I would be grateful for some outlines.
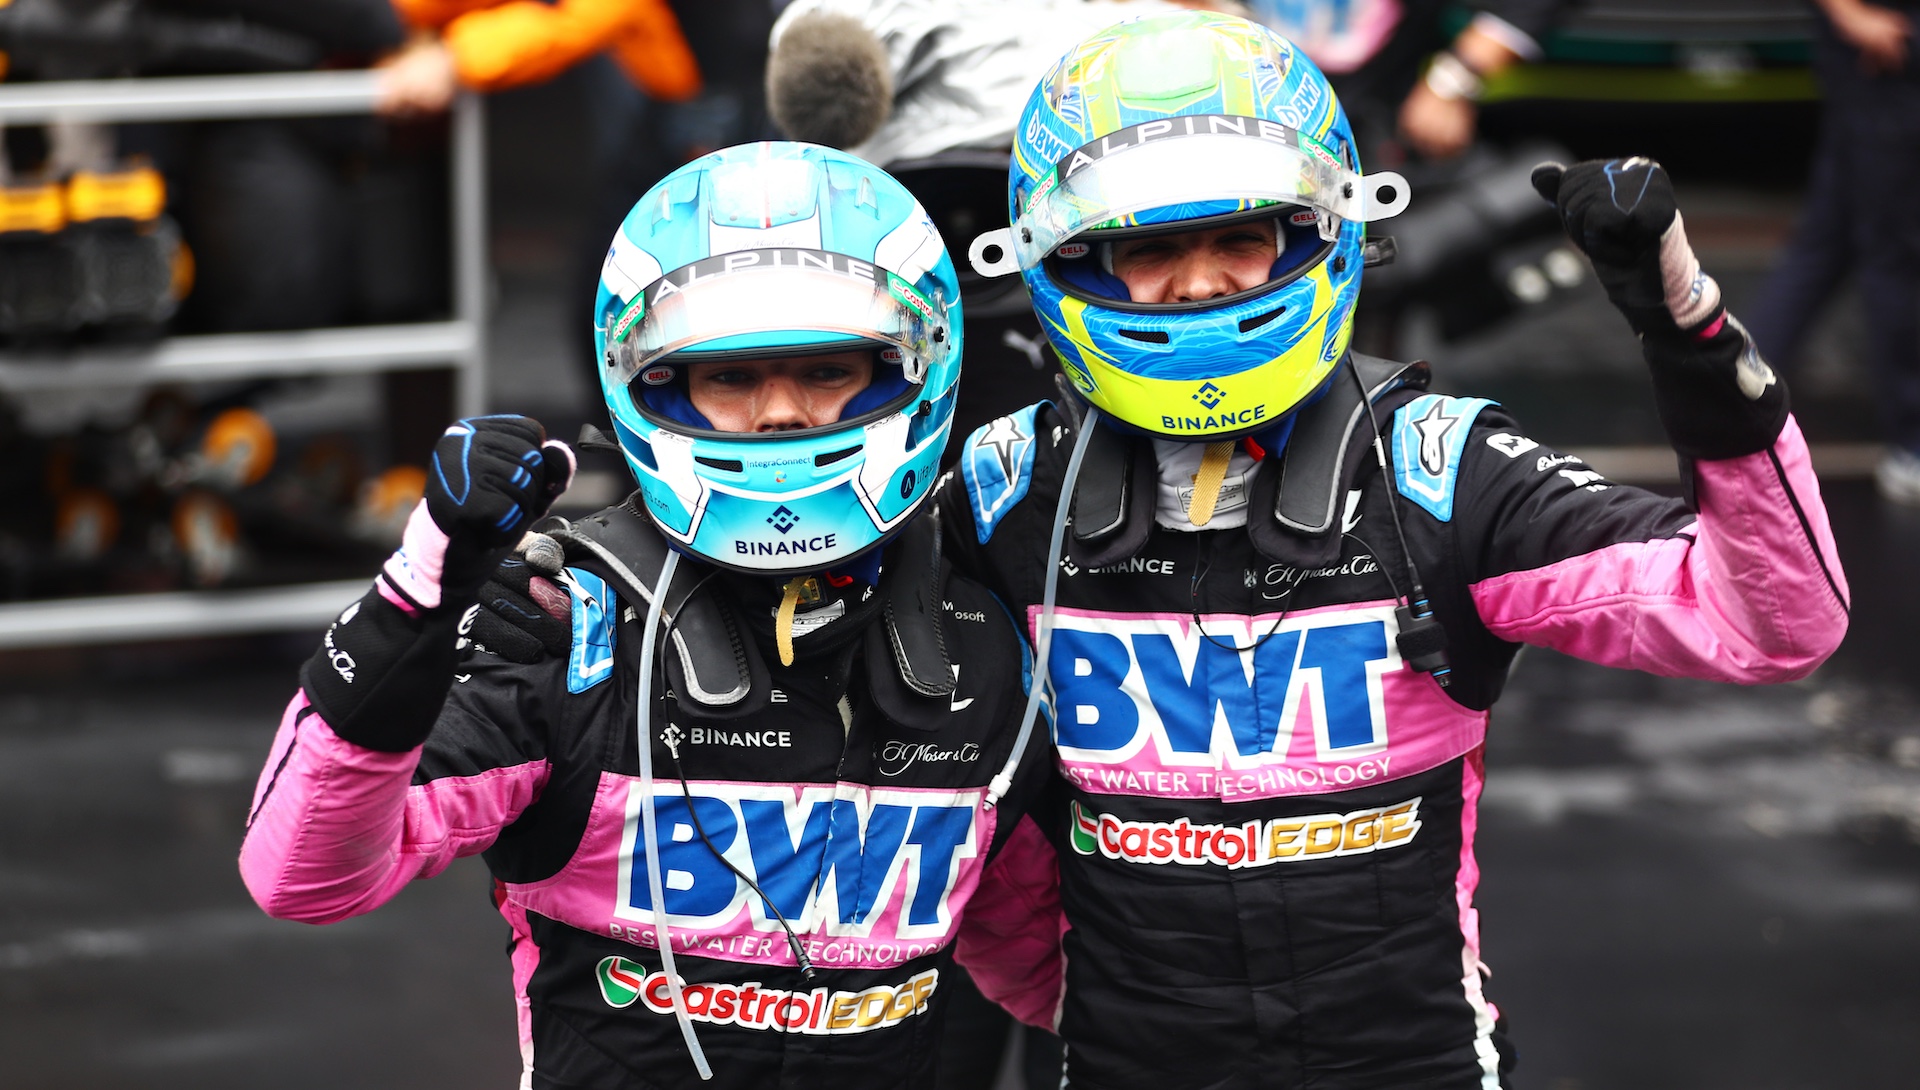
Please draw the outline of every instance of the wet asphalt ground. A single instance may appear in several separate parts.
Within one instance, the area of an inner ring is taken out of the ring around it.
[[[1523,1090],[1791,1090],[1920,1086],[1920,674],[1915,668],[1920,512],[1886,508],[1863,479],[1831,479],[1826,492],[1857,606],[1843,650],[1809,681],[1764,690],[1657,679],[1528,651],[1493,719],[1480,843],[1484,953],[1521,1057],[1514,1085]],[[211,644],[102,648],[0,655],[0,1089],[477,1088],[513,1086],[518,1072],[503,924],[491,910],[485,869],[467,859],[365,918],[323,928],[267,920],[251,905],[233,865],[255,775],[312,634]],[[1658,441],[1630,338],[1589,285],[1561,302],[1464,343],[1445,344],[1411,329],[1409,351],[1434,359],[1442,386],[1506,398],[1542,439],[1564,445]],[[565,235],[537,217],[498,223],[502,302],[495,330],[495,407],[579,419],[585,374],[559,356],[569,310],[560,292]],[[1682,193],[1696,242],[1737,308],[1775,253],[1792,196],[1710,187]],[[1860,377],[1858,311],[1842,302],[1791,379],[1815,440],[1871,439],[1870,394]]]

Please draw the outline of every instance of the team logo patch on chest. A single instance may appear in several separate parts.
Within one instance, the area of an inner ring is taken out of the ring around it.
[[[656,786],[657,852],[667,921],[677,953],[786,966],[794,961],[774,909],[787,920],[819,967],[886,967],[937,951],[949,942],[965,899],[977,882],[980,860],[992,835],[992,819],[979,805],[985,789],[942,790],[832,785],[689,783],[686,796],[677,783]],[[637,781],[603,794],[621,812],[604,816],[621,824],[611,921],[604,925],[610,936],[651,948],[657,945]],[[752,891],[743,875],[757,883],[767,900]]]
[[[867,1032],[892,1026],[924,1011],[937,985],[938,971],[929,969],[895,985],[883,985],[856,992],[816,988],[808,992],[764,988],[758,983],[689,983],[683,989],[688,1015],[697,1022],[811,1035],[839,1035]],[[609,956],[596,965],[596,980],[604,1000],[614,1008],[626,1008],[638,1001],[655,1014],[672,1015],[673,1005],[665,972],[647,972],[645,967],[624,957]]]
[[[1282,614],[1236,615],[1119,614],[1065,609],[1056,611],[1048,666],[1057,756],[1063,774],[1078,787],[1094,793],[1235,800],[1331,792],[1423,771],[1472,749],[1483,736],[1484,716],[1456,705],[1427,676],[1410,672],[1398,655],[1392,602],[1374,602]]]
[[[1369,853],[1410,843],[1420,829],[1419,797],[1399,804],[1340,813],[1246,821],[1237,825],[1191,823],[1183,817],[1172,822],[1131,821],[1111,814],[1092,812],[1077,801],[1071,803],[1070,843],[1077,854],[1147,865],[1221,866],[1238,869]]]

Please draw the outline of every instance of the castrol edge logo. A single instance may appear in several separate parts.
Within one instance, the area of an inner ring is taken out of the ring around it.
[[[1189,866],[1223,866],[1231,870],[1309,860],[1364,854],[1411,843],[1421,827],[1419,811],[1421,796],[1399,804],[1338,813],[1247,821],[1236,825],[1190,823],[1185,817],[1172,822],[1138,822],[1088,810],[1077,800],[1071,803],[1070,841],[1077,854],[1140,864],[1177,864]]]
[[[938,970],[928,969],[896,985],[884,985],[853,992],[816,988],[806,992],[764,988],[756,981],[742,984],[710,983],[683,984],[683,998],[690,1018],[706,1023],[811,1035],[845,1035],[887,1028],[925,1011],[937,984]],[[639,1001],[656,1014],[669,1015],[673,1012],[671,992],[665,972],[648,973],[642,965],[619,955],[602,959],[596,967],[596,979],[604,1000],[613,1008],[625,1008]]]

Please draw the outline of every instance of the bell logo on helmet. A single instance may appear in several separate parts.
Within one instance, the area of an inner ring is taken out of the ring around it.
[[[662,365],[646,369],[641,376],[643,383],[652,386],[662,386],[672,382],[675,374],[674,369],[668,366]]]
[[[1227,396],[1225,391],[1210,381],[1204,383],[1192,396],[1194,400],[1199,402],[1206,408],[1211,410],[1218,406]]]
[[[801,520],[794,512],[783,504],[777,508],[765,521],[783,535],[788,533]]]
[[[1056,254],[1060,257],[1066,259],[1080,259],[1086,257],[1091,251],[1091,245],[1081,242],[1070,242],[1060,245],[1056,250]]]
[[[887,346],[880,350],[879,357],[882,362],[895,365],[903,364],[905,354],[901,348],[894,346]]]
[[[1309,209],[1295,212],[1289,216],[1289,222],[1294,225],[1299,226],[1313,225],[1318,223],[1320,215],[1316,211]]]

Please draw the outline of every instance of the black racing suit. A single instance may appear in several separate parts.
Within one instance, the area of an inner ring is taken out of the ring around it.
[[[1059,791],[1035,813],[1048,843],[1001,857],[960,940],[961,959],[989,994],[1032,1023],[1059,1027],[1073,1088],[1497,1087],[1509,1058],[1481,983],[1473,847],[1486,721],[1520,642],[1543,644],[1601,663],[1750,683],[1802,677],[1829,654],[1846,628],[1845,586],[1803,442],[1791,419],[1768,450],[1696,466],[1697,506],[1607,481],[1580,461],[1529,438],[1497,404],[1423,394],[1425,369],[1371,361],[1366,370],[1395,483],[1387,485],[1356,386],[1345,379],[1303,414],[1285,450],[1224,484],[1220,509],[1250,504],[1246,528],[1176,532],[1154,522],[1157,463],[1150,442],[1097,431],[1074,499],[1048,655]],[[975,432],[940,497],[955,563],[979,574],[1037,630],[1050,532],[1077,426],[1070,415],[1044,403]],[[1398,637],[1416,570],[1444,632],[1448,684],[1410,667]],[[1010,958],[1025,956],[1030,987],[995,991]],[[1013,903],[1030,906],[1026,922],[1007,918]]]
[[[998,807],[986,803],[989,782],[1008,762],[1024,700],[1026,651],[1007,611],[983,588],[940,564],[927,518],[888,548],[879,587],[821,577],[818,598],[800,609],[793,666],[779,665],[772,630],[779,583],[684,565],[714,644],[683,636],[698,610],[669,596],[675,631],[661,639],[652,740],[659,855],[668,922],[689,1011],[716,1078],[702,1084],[676,1024],[654,934],[641,825],[635,719],[644,599],[596,557],[568,548],[566,651],[518,663],[477,646],[465,657],[425,747],[395,748],[374,715],[346,737],[323,713],[332,670],[351,669],[382,641],[352,631],[404,623],[377,591],[343,614],[288,710],[262,777],[242,854],[242,872],[259,903],[273,915],[325,923],[372,910],[414,878],[436,874],[457,856],[482,853],[495,879],[495,902],[512,929],[511,956],[528,1084],[533,1088],[776,1087],[906,1088],[931,1085],[954,931],[983,869],[1046,774],[1044,737],[1034,745]],[[904,683],[902,644],[918,640],[958,673],[951,691],[930,697]],[[744,700],[707,680],[736,666],[752,688]],[[786,918],[818,975],[804,976],[774,909]],[[688,698],[702,686],[717,695],[711,703]]]

